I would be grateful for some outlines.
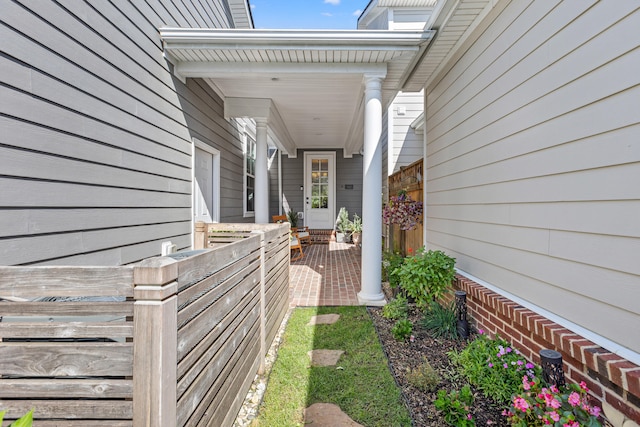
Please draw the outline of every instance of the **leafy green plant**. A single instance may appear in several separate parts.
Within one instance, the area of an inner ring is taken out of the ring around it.
[[[391,329],[392,334],[397,341],[403,341],[407,339],[411,335],[412,329],[412,323],[407,319],[399,319]]]
[[[432,250],[426,251],[422,247],[415,256],[406,257],[403,263],[397,272],[401,287],[407,295],[413,298],[419,308],[425,308],[429,305],[431,301],[439,299],[447,292],[451,290],[453,280],[455,276],[455,259],[438,250],[434,251]]]
[[[438,384],[440,383],[441,379],[436,370],[431,366],[426,358],[418,367],[408,370],[406,378],[409,383],[416,388],[425,392],[429,392],[434,391]]]
[[[459,391],[453,391],[448,393],[443,389],[439,390],[437,399],[434,402],[436,409],[443,413],[443,417],[449,425],[457,427],[471,427],[476,425],[469,411],[473,403],[474,397],[468,384]]]
[[[291,226],[291,228],[295,228],[297,227],[298,219],[298,214],[292,210],[289,210],[287,213],[287,219]]]
[[[382,271],[382,279],[389,282],[390,286],[395,290],[399,289],[400,279],[397,274],[398,270],[402,265],[404,258],[400,253],[394,252],[383,252]]]
[[[349,230],[353,233],[362,233],[362,219],[356,214],[353,215],[353,219],[350,223],[349,226]]]
[[[476,386],[482,391],[483,395],[501,404],[509,404],[512,395],[517,392],[524,375],[540,376],[540,368],[527,361],[518,350],[509,345],[506,341],[498,337],[491,339],[480,330],[477,338],[470,342],[468,346],[459,352],[449,352],[450,359],[459,367],[469,383]]]
[[[454,339],[458,339],[459,337],[457,330],[457,319],[455,309],[455,305],[453,302],[447,305],[441,305],[436,301],[432,301],[424,314],[422,321],[422,326],[426,329],[430,331],[432,335],[439,338]]]
[[[339,211],[338,216],[336,223],[336,227],[338,232],[345,234],[349,232],[351,226],[351,222],[349,219],[349,215],[348,211],[345,207],[341,207]]]
[[[601,427],[602,425],[598,419],[601,412],[600,406],[591,406],[587,398],[588,388],[586,383],[572,384],[558,388],[557,386],[544,387],[540,379],[536,377],[530,377],[524,374],[520,388],[520,393],[513,397],[510,408],[504,411],[503,415],[507,416],[512,426],[519,427],[555,425],[573,427],[585,426],[590,427]]]
[[[399,295],[388,303],[382,308],[382,316],[388,319],[395,320],[406,318],[408,314],[408,304],[406,299],[403,295]]]
[[[9,425],[9,427],[30,427],[32,426],[33,418],[33,410],[32,408],[29,412]],[[6,410],[0,411],[0,425],[2,424],[6,411],[4,411]]]

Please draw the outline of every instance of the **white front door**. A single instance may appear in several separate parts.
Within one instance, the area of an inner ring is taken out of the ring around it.
[[[314,229],[332,229],[335,221],[335,168],[336,156],[335,152],[305,152],[304,157],[304,165],[305,183],[304,192],[305,214],[304,225]]]
[[[196,140],[194,151],[194,187],[193,192],[194,198],[193,205],[194,221],[201,221],[210,223],[219,221],[219,152],[211,147]]]

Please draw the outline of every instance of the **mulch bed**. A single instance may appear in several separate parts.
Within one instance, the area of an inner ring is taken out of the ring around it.
[[[410,410],[414,427],[443,427],[447,424],[434,406],[438,390],[444,389],[448,391],[459,390],[467,383],[450,362],[447,352],[464,348],[465,343],[461,341],[441,339],[436,339],[430,336],[428,332],[420,327],[421,313],[414,307],[410,307],[409,319],[413,324],[413,341],[398,342],[391,333],[391,329],[396,322],[383,318],[381,308],[370,308],[369,312],[377,330],[380,341],[388,358],[391,370],[399,386],[402,390],[407,405]],[[475,396],[475,401],[471,412],[478,426],[510,426],[501,414],[503,409],[472,388]],[[434,392],[424,392],[410,385],[406,378],[407,370],[418,367],[422,363],[426,359],[439,374],[441,381]]]

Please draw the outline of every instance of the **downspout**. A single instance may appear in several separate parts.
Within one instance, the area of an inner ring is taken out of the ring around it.
[[[283,214],[283,194],[282,171],[282,154],[279,148],[277,152],[278,154],[278,198],[279,196],[278,203],[278,214],[281,215]]]

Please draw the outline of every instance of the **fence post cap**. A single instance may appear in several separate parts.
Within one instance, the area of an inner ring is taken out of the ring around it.
[[[162,285],[176,280],[178,276],[178,264],[176,260],[168,257],[156,257],[143,260],[134,267],[134,285]]]

